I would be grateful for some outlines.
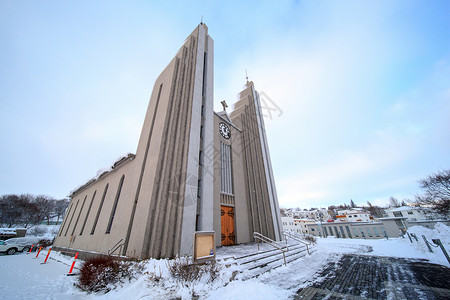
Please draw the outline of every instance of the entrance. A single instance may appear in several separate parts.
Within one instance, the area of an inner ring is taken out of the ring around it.
[[[237,243],[235,241],[234,222],[234,207],[225,206],[221,206],[221,241],[223,246],[233,245]]]

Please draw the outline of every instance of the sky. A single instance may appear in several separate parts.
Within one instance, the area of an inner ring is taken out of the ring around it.
[[[265,122],[280,206],[308,208],[350,203],[386,205],[391,197],[413,200],[420,191],[418,180],[438,171],[450,168],[450,1],[316,1],[166,1],[159,3],[148,1],[16,1],[0,0],[0,194],[22,193],[43,194],[62,199],[125,153],[135,153],[149,98],[156,78],[174,56],[185,39],[203,18],[214,41],[215,110],[221,110],[220,101],[234,103],[245,82],[245,70],[272,110],[267,110]]]

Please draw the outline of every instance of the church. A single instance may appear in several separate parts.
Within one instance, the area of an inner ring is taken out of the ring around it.
[[[187,38],[181,48],[156,80],[150,99],[136,152],[120,159],[107,171],[76,189],[70,196],[71,200],[64,219],[54,243],[54,249],[60,250],[112,254],[143,259],[148,258],[169,258],[193,254],[194,232],[215,231],[215,246],[226,246],[253,241],[253,232],[257,232],[274,240],[281,240],[281,219],[259,95],[253,83],[247,81],[231,111],[227,113],[227,104],[223,101],[223,111],[214,113],[214,43],[205,24],[201,22]]]

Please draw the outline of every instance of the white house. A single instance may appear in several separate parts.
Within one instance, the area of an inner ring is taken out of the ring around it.
[[[321,209],[307,210],[301,210],[289,209],[286,211],[286,215],[293,218],[316,220],[317,221],[321,221],[319,220],[325,221],[332,218],[328,210],[324,208],[319,208]]]
[[[411,221],[423,220],[426,219],[425,214],[425,209],[424,209],[420,207],[402,206],[403,207],[393,208],[386,210],[388,217],[404,217]]]
[[[338,215],[336,217],[336,221],[339,222],[369,222],[373,221],[373,217],[367,212],[359,210],[353,209],[351,210],[342,210],[338,211]]]

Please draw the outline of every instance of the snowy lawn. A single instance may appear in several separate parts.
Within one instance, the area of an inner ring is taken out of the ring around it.
[[[410,228],[409,232],[415,233],[419,238],[419,242],[411,243],[408,238],[370,240],[358,239],[342,239],[330,238],[318,239],[315,253],[295,261],[250,280],[242,281],[238,275],[239,267],[235,265],[225,266],[230,260],[221,263],[220,275],[212,281],[208,274],[193,283],[185,283],[172,277],[168,269],[168,261],[151,259],[141,263],[142,271],[134,280],[125,280],[109,293],[100,293],[88,294],[77,289],[74,285],[76,281],[76,276],[69,277],[65,275],[68,271],[72,259],[53,251],[47,264],[41,265],[46,253],[41,253],[40,259],[32,259],[37,254],[17,254],[12,256],[0,255],[0,266],[2,271],[0,275],[0,298],[5,299],[43,298],[48,299],[159,299],[177,298],[189,299],[194,295],[202,299],[288,299],[293,297],[297,290],[323,278],[318,278],[319,271],[328,263],[337,263],[343,254],[356,254],[397,257],[415,259],[425,259],[433,263],[450,266],[439,248],[433,248],[434,253],[430,253],[421,238],[422,234],[426,236],[430,242],[432,238],[440,238],[450,253],[450,232],[448,227],[444,225],[438,225],[436,229],[432,230],[417,226]],[[257,244],[247,244],[239,247],[218,248],[218,258],[222,258],[254,252]]]

